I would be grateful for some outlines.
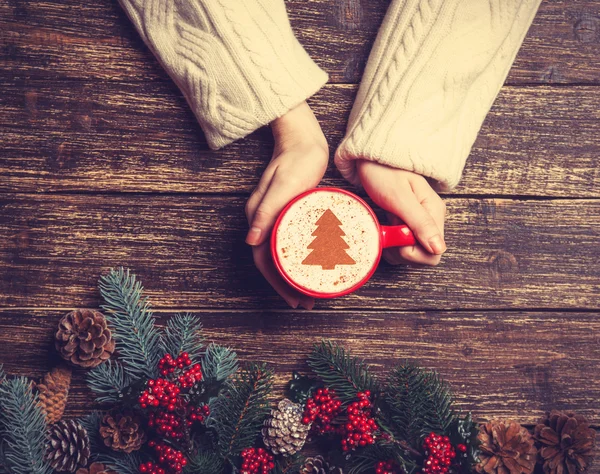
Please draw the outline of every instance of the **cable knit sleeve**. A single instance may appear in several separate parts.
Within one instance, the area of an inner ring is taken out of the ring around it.
[[[432,179],[440,190],[449,190],[458,184],[467,157],[485,117],[505,79],[536,12],[541,0],[394,0],[389,8],[369,59],[350,118],[345,137],[336,152],[336,165],[346,178],[358,185],[354,159],[365,159],[416,172]]]
[[[146,43],[182,91],[205,133],[210,148],[217,149],[245,136],[283,114],[319,90],[327,80],[327,75],[310,58],[292,33],[283,0],[119,0]]]

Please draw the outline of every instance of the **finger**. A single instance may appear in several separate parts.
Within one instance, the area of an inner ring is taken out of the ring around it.
[[[277,167],[273,167],[269,166],[264,172],[258,184],[247,201],[245,210],[249,226],[254,218],[254,215],[258,206],[262,200],[272,180]]]
[[[398,248],[398,247],[383,249],[383,258],[389,263],[393,265],[404,264],[419,264],[436,266],[440,262],[441,258],[439,255],[433,255],[423,249],[418,245],[415,245]],[[394,214],[387,212],[388,222],[392,225],[398,225],[403,222]]]
[[[288,176],[285,180],[278,177],[276,172],[271,182],[261,201],[257,207],[252,219],[250,229],[247,236],[246,242],[250,245],[260,245],[267,240],[274,225],[277,218],[285,206],[305,189],[299,182],[296,182]]]
[[[443,239],[445,235],[444,231],[446,214],[446,207],[445,202],[436,194],[432,194],[434,195],[428,197],[421,201],[422,206],[426,209],[433,218],[441,233]]]
[[[287,302],[289,306],[295,309],[300,305],[306,309],[312,309],[314,305],[314,299],[302,294],[288,285],[278,272],[274,265],[270,253],[269,245],[262,245],[252,248],[255,265],[263,275],[268,282],[283,299]]]
[[[379,204],[387,210],[399,216],[409,227],[413,232],[419,243],[430,253],[436,255],[440,255],[447,249],[441,231],[430,213],[426,210],[413,193],[406,193],[399,196],[397,192],[391,199]]]

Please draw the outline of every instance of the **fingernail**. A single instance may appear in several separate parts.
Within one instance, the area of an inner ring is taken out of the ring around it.
[[[285,300],[289,306],[293,309],[297,309],[299,302],[297,299],[285,298]]]
[[[251,228],[248,233],[246,239],[246,243],[250,245],[257,245],[259,241],[262,232],[260,228],[256,227],[251,227]]]
[[[437,255],[442,254],[446,250],[446,246],[445,243],[439,235],[437,235],[430,239],[429,242],[430,246],[433,251],[433,253]]]
[[[307,310],[312,310],[314,306],[314,300],[311,298],[302,298],[300,302],[300,306]]]

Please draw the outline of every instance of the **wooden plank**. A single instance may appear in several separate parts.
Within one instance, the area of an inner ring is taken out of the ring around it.
[[[0,57],[6,75],[31,78],[56,79],[91,79],[141,81],[168,80],[139,37],[116,1],[108,0],[84,3],[75,0],[29,1],[8,0],[0,5]],[[594,0],[546,0],[542,4],[508,79],[510,83],[600,83],[600,57],[598,53],[600,5]],[[330,74],[332,82],[355,83],[359,81],[371,46],[390,0],[374,0],[367,2],[352,0],[290,0],[286,2],[293,28],[311,56]]]
[[[600,378],[597,371],[600,361],[600,317],[593,313],[527,312],[310,312],[211,312],[197,312],[204,324],[208,339],[234,348],[243,360],[265,361],[276,369],[276,393],[280,393],[293,370],[306,370],[303,363],[313,343],[329,338],[341,343],[355,354],[366,359],[378,374],[386,373],[396,362],[406,359],[417,361],[424,367],[437,370],[453,386],[459,408],[472,411],[480,421],[496,417],[513,417],[523,423],[533,424],[544,412],[553,408],[573,410],[586,416],[596,425],[600,424]],[[1,310],[0,315],[0,358],[9,373],[38,377],[57,362],[51,343],[53,332],[64,310]],[[68,413],[79,414],[89,409],[90,395],[84,385],[84,371],[76,371]],[[163,323],[168,314],[160,313]]]
[[[91,306],[96,300],[97,277],[111,267],[128,266],[145,281],[149,295],[158,307],[231,308],[282,308],[286,306],[259,275],[252,262],[249,248],[243,242],[247,228],[243,212],[244,198],[228,196],[76,195],[7,195],[0,196],[0,288],[0,307],[52,307]],[[446,234],[449,250],[440,266],[433,268],[392,267],[382,264],[373,279],[353,296],[318,302],[318,308],[419,309],[549,308],[600,309],[600,268],[597,264],[600,235],[600,200],[543,200],[463,199],[447,199],[448,211]]]
[[[17,81],[1,83],[0,123],[3,133],[0,138],[0,191],[40,192],[68,191],[221,192],[251,192],[270,157],[272,144],[268,130],[262,130],[217,152],[209,151],[196,120],[173,84],[156,83],[140,84],[34,82]],[[467,165],[462,183],[454,193],[465,194],[600,197],[600,95],[596,87],[559,88],[553,87],[509,87],[502,90],[484,125]],[[311,102],[334,151],[342,136],[357,87],[352,85],[333,85],[325,87]],[[347,185],[333,168],[326,175],[325,184],[341,186]]]

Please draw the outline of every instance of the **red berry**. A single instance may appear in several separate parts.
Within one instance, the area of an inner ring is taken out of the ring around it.
[[[401,474],[402,472],[401,468],[392,460],[386,461],[381,461],[376,464],[375,470],[376,474]]]
[[[370,392],[368,391],[357,393],[358,400],[352,403],[347,407],[348,421],[342,428],[343,439],[342,442],[342,451],[348,451],[375,443],[374,433],[379,428],[372,416],[372,402],[369,400]]]
[[[262,448],[246,448],[241,452],[242,464],[240,474],[267,474],[275,467],[272,456]]]
[[[336,396],[334,391],[326,388],[319,388],[311,398],[307,400],[302,420],[302,423],[308,425],[312,423],[312,430],[319,434],[323,434],[335,431],[332,423],[341,410],[341,401]]]
[[[423,443],[423,448],[427,456],[422,469],[421,474],[447,474],[449,473],[452,462],[456,455],[456,451],[450,442],[450,439],[446,436],[437,435],[432,432],[425,439]],[[466,446],[460,445],[456,448],[461,450],[460,446],[464,446],[466,452]]]

